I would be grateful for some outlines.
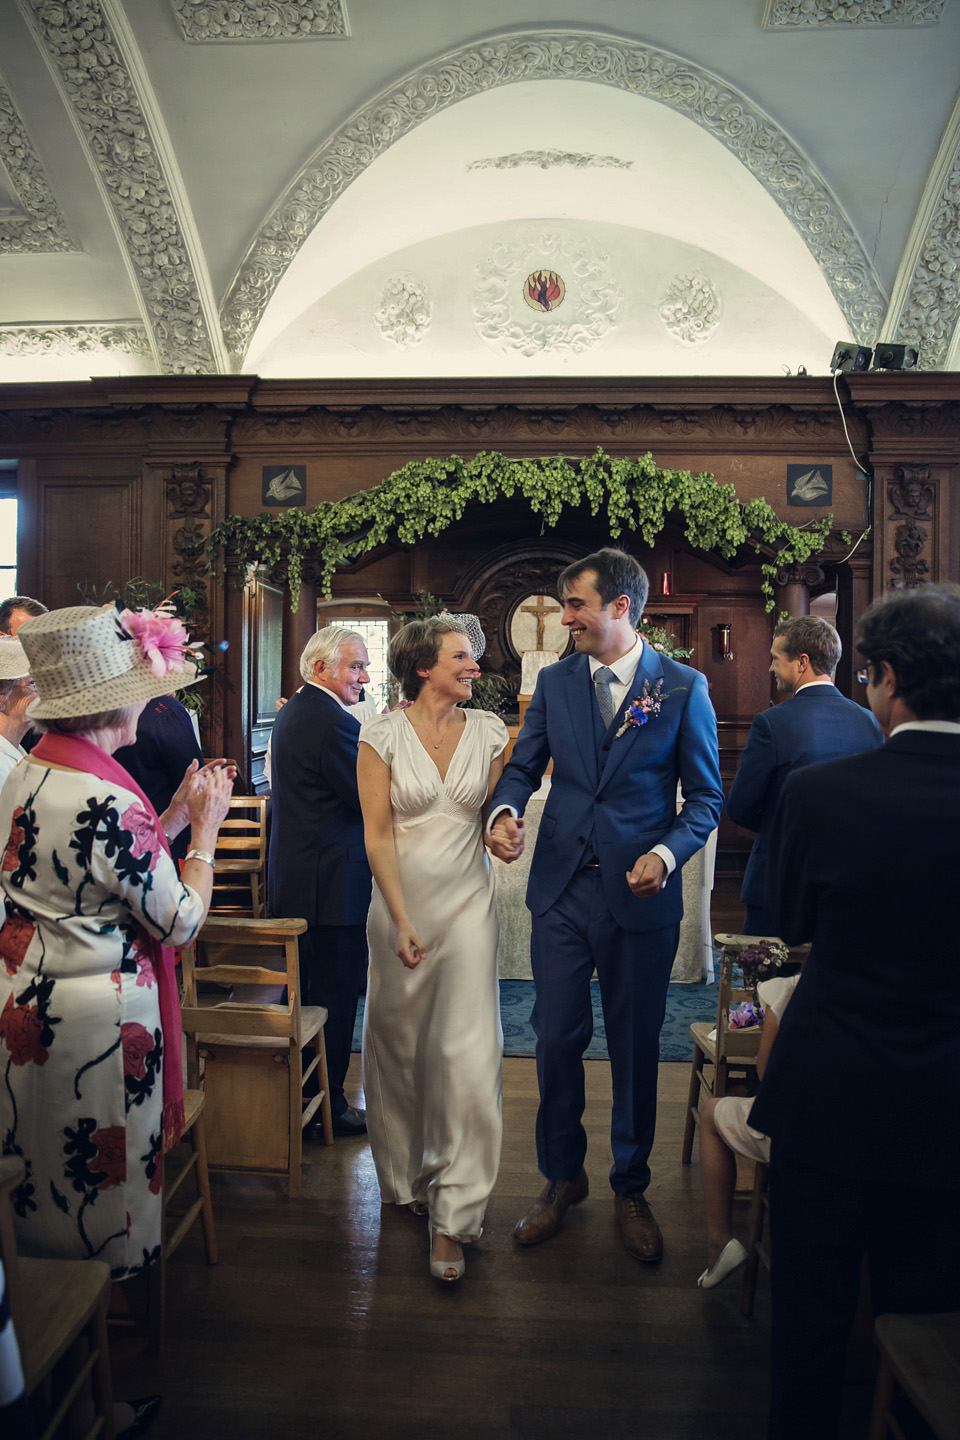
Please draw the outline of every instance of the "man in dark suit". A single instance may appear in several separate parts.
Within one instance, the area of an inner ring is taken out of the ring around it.
[[[343,1089],[350,1058],[358,999],[367,964],[366,921],[371,895],[371,876],[366,856],[356,776],[359,724],[351,710],[369,679],[367,652],[361,635],[341,627],[329,626],[312,635],[299,660],[304,684],[281,710],[274,725],[272,765],[272,824],[268,858],[268,899],[273,915],[306,918],[309,928],[299,941],[302,1004],[325,1006],[329,1013],[325,1036],[335,1135],[355,1135],[365,1133],[365,1112],[347,1104]]]
[[[770,1177],[773,1300],[771,1429],[774,1440],[829,1440],[837,1431],[846,1341],[856,1309],[861,1255],[869,1257],[873,1310],[912,1313],[960,1310],[960,1143],[954,1087],[960,1067],[960,966],[958,962],[956,889],[960,803],[960,586],[928,586],[888,594],[865,612],[857,636],[869,704],[889,739],[883,749],[806,768],[787,780],[771,849],[771,913],[777,932],[790,944],[813,944],[748,1122],[773,1138]]]
[[[821,618],[800,615],[777,623],[771,648],[771,669],[778,691],[790,697],[777,706],[760,712],[754,719],[726,805],[728,815],[737,824],[757,833],[746,867],[741,897],[746,907],[744,933],[769,936],[776,933],[766,907],[767,867],[771,830],[778,811],[782,788],[788,773],[800,766],[881,747],[884,738],[870,710],[838,693],[832,680],[841,655],[841,641],[834,627]]]
[[[537,1122],[538,1163],[547,1185],[514,1231],[518,1244],[535,1244],[554,1235],[567,1208],[586,1198],[583,1053],[593,1033],[589,980],[597,969],[613,1078],[611,1183],[621,1238],[633,1258],[654,1263],[662,1256],[662,1236],[644,1195],[650,1180],[648,1158],[655,1131],[660,1030],[682,913],[681,868],[715,828],[722,801],[715,716],[703,675],[656,652],[635,633],[649,589],[646,574],[631,556],[606,548],[568,567],[559,578],[564,623],[574,637],[577,653],[541,671],[518,741],[491,802],[490,844],[495,854],[510,862],[522,848],[520,816],[552,757],[553,773],[530,873],[526,901],[533,915],[531,953],[537,995],[533,1015],[541,1102]],[[677,814],[677,780],[682,784],[684,808]]]
[[[183,704],[172,695],[163,695],[147,701],[139,718],[134,743],[114,751],[114,758],[135,779],[160,815],[164,813],[183,780],[186,769],[194,759],[202,768],[204,759],[189,713]],[[186,826],[170,843],[171,856],[177,861],[185,859],[190,844],[190,827]]]

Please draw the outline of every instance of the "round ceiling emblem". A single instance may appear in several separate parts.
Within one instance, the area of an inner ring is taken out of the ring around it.
[[[549,312],[559,307],[565,297],[565,285],[558,273],[552,270],[539,270],[528,275],[523,285],[523,296],[527,305],[539,312]]]

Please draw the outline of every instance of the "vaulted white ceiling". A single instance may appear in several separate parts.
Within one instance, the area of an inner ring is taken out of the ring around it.
[[[960,3],[944,0],[599,0],[588,8],[547,0],[488,0],[483,8],[453,0],[0,0],[0,382],[110,374],[240,371],[272,376],[780,374],[784,368],[826,374],[835,340],[900,339],[920,346],[922,367],[954,370],[960,361]]]

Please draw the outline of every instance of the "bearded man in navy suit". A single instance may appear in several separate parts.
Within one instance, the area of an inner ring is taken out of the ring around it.
[[[644,1195],[650,1181],[649,1156],[655,1129],[660,1031],[682,914],[681,867],[702,846],[717,822],[722,802],[715,716],[703,675],[658,653],[635,633],[649,589],[646,574],[635,560],[620,550],[604,549],[568,567],[559,578],[563,623],[573,635],[577,653],[541,671],[519,738],[492,799],[488,832],[491,851],[509,863],[522,851],[522,813],[552,757],[553,772],[530,873],[526,902],[532,913],[531,957],[537,996],[533,1012],[540,1100],[537,1127],[538,1164],[547,1184],[514,1231],[518,1244],[531,1245],[554,1236],[568,1207],[586,1198],[583,1055],[592,1035],[591,975],[598,975],[613,1079],[612,1148],[615,1213],[625,1247],[638,1261],[657,1262],[662,1256],[662,1235]],[[677,780],[682,786],[684,808],[677,814]]]
[[[802,616],[779,621],[774,631],[770,669],[779,692],[791,698],[756,715],[726,805],[728,815],[738,825],[757,832],[744,875],[741,897],[746,907],[743,932],[753,935],[776,935],[766,904],[768,857],[772,827],[777,816],[783,784],[791,771],[804,765],[878,748],[884,743],[881,729],[869,709],[841,695],[832,680],[841,656],[841,639],[832,625],[818,617]]]
[[[301,1004],[324,1006],[328,1011],[325,1035],[334,1135],[347,1136],[365,1134],[365,1113],[347,1103],[343,1088],[351,1053],[358,1000],[368,959],[365,925],[373,887],[364,842],[356,773],[360,724],[352,710],[369,680],[367,652],[361,635],[344,627],[327,626],[310,637],[299,660],[304,684],[282,708],[274,725],[272,753],[272,820],[268,862],[268,899],[272,915],[305,918],[309,929],[299,937]]]
[[[960,1310],[960,1144],[954,1086],[960,1063],[960,970],[958,966],[956,888],[960,802],[960,586],[927,586],[889,593],[864,612],[857,635],[868,702],[889,740],[880,750],[808,767],[787,779],[770,854],[770,905],[777,932],[790,944],[813,943],[779,1032],[748,1124],[771,1137],[772,1359],[771,1440],[829,1440],[837,1435],[847,1339],[856,1313],[862,1255],[867,1254],[874,1313],[930,1313]]]

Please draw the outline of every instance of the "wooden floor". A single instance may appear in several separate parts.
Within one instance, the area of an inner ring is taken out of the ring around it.
[[[694,1284],[704,1264],[699,1170],[678,1161],[689,1067],[662,1065],[659,1131],[649,1197],[664,1231],[667,1254],[659,1267],[632,1262],[618,1243],[608,1183],[609,1066],[587,1063],[590,1199],[568,1214],[564,1231],[550,1243],[526,1252],[512,1242],[511,1227],[539,1188],[533,1142],[537,1095],[533,1060],[505,1061],[503,1160],[481,1242],[467,1250],[467,1275],[461,1285],[445,1289],[427,1275],[427,1224],[380,1202],[368,1144],[354,1139],[305,1146],[303,1197],[291,1202],[278,1179],[217,1175],[213,1191],[221,1263],[208,1268],[196,1226],[170,1264],[167,1350],[158,1362],[130,1338],[116,1345],[115,1392],[128,1397],[162,1390],[165,1406],[150,1433],[157,1440],[255,1440],[275,1436],[290,1440],[574,1440],[750,1440],[765,1433],[769,1293],[763,1276],[753,1319],[740,1317],[738,1280],[707,1294]],[[864,1384],[848,1435],[863,1436],[869,1389]]]

